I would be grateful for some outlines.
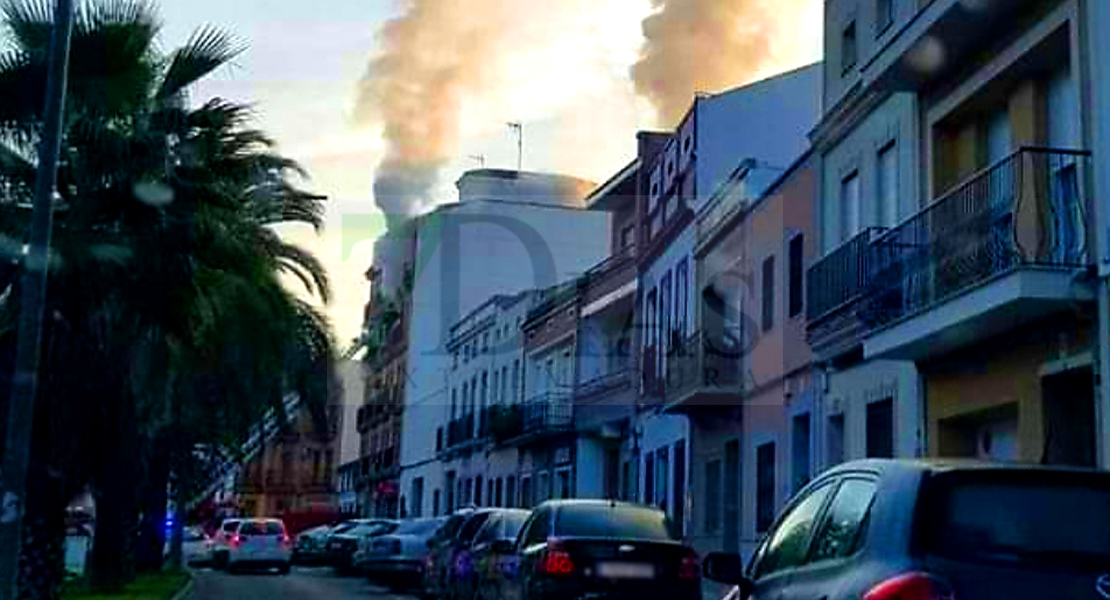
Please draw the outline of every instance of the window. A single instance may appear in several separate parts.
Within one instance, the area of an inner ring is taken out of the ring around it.
[[[867,457],[890,458],[894,457],[893,446],[893,399],[888,399],[868,404],[866,411],[866,449]]]
[[[739,552],[740,516],[740,485],[741,477],[740,440],[730,440],[725,444],[724,475],[724,509],[723,524],[725,529],[723,539],[724,551]]]
[[[507,476],[505,487],[504,506],[511,508],[515,506],[515,476]]]
[[[633,498],[632,466],[631,461],[625,461],[622,466],[621,485],[621,499],[625,501],[631,501]]]
[[[842,180],[840,197],[841,201],[841,241],[847,241],[856,235],[861,229],[861,216],[859,180],[858,172],[853,172]]]
[[[561,499],[567,499],[571,497],[570,472],[569,470],[563,470],[556,473],[556,476],[558,484],[557,497]]]
[[[454,511],[456,507],[455,479],[456,475],[454,471],[451,471],[446,474],[446,482],[445,486],[446,494],[446,513],[450,513]]]
[[[687,259],[683,258],[678,265],[677,270],[675,293],[675,314],[674,329],[680,332],[680,335],[685,335],[686,329],[686,319],[688,308],[689,280],[689,267]]]
[[[457,388],[453,388],[451,392],[450,420],[454,420],[456,418],[457,406]]]
[[[705,522],[704,526],[706,534],[712,534],[718,531],[720,524],[720,505],[719,500],[721,496],[721,470],[722,464],[720,460],[713,460],[706,463],[705,488]]]
[[[438,427],[436,433],[436,451],[438,452],[443,450],[443,427]]]
[[[624,227],[621,231],[620,237],[622,249],[630,247],[634,242],[635,224]]]
[[[802,313],[804,289],[804,234],[797,234],[789,241],[789,315],[792,319]]]
[[[898,216],[898,188],[897,155],[895,142],[891,142],[882,148],[878,153],[876,162],[877,168],[876,178],[878,206],[878,222],[882,227],[891,228],[897,224]]]
[[[490,396],[491,405],[500,402],[499,392],[500,390],[499,381],[499,371],[495,368],[492,373],[492,382]]]
[[[655,473],[654,454],[649,452],[645,457],[644,470],[644,503],[649,505],[654,503],[654,477]]]
[[[797,503],[786,514],[778,526],[768,537],[763,547],[759,550],[755,565],[754,575],[757,579],[779,570],[799,565],[804,562],[809,546],[811,534],[815,527],[815,522],[833,487],[832,485],[826,485],[811,492]]]
[[[554,535],[558,536],[592,538],[598,537],[653,541],[670,541],[674,539],[665,513],[645,507],[599,504],[571,504],[559,508],[555,518]]]
[[[522,477],[520,481],[520,494],[519,505],[523,508],[530,508],[533,504],[533,499],[531,483],[531,479],[528,477]]]
[[[432,516],[437,517],[440,515],[441,493],[440,489],[436,489],[433,493],[433,509]]]
[[[551,498],[551,491],[550,478],[548,472],[544,472],[539,475],[538,486],[536,493],[538,497],[538,500],[542,502]]]
[[[841,37],[841,61],[842,73],[845,74],[856,65],[858,56],[856,25],[855,21],[852,21],[843,29]]]
[[[550,521],[549,515],[546,511],[533,514],[530,521],[526,523],[524,532],[522,536],[522,546],[526,547],[538,544],[543,543],[547,540]]]
[[[483,479],[481,475],[475,477],[474,482],[474,502],[475,506],[481,506],[482,504]]]
[[[669,270],[664,276],[661,282],[660,291],[659,320],[660,333],[661,337],[660,353],[659,355],[661,360],[660,364],[662,369],[662,359],[665,353],[669,353],[671,345],[671,335],[670,331],[671,317],[671,290],[672,276]]]
[[[411,490],[412,501],[411,506],[412,508],[410,517],[418,517],[422,516],[423,495],[424,489],[424,482],[423,478],[416,478],[412,481]]]
[[[844,445],[845,423],[843,414],[831,415],[828,420],[827,439],[827,446],[826,448],[828,461],[827,466],[833,466],[844,461]]]
[[[793,485],[791,490],[796,494],[810,479],[810,437],[811,433],[809,412],[792,418],[792,443],[793,447],[792,466]]]
[[[495,480],[491,478],[487,482],[487,488],[486,501],[488,506],[494,507],[499,506],[499,501],[495,499]]]
[[[474,481],[470,479],[466,479],[464,485],[463,497],[463,501],[464,505],[468,505],[472,503],[473,482]]]
[[[512,381],[512,398],[514,402],[519,401],[520,387],[520,360],[518,359],[513,362]]]
[[[510,399],[508,395],[508,367],[503,365],[501,372],[501,386],[500,397],[502,403],[507,403]]]
[[[669,465],[668,448],[664,447],[657,451],[656,466],[656,487],[655,498],[658,505],[662,510],[667,510],[669,470]]]
[[[774,255],[764,260],[762,267],[762,328],[765,332],[771,330],[774,325]]]
[[[862,479],[849,479],[839,487],[817,531],[811,562],[828,559],[851,556],[860,546],[864,537],[868,514],[876,491],[875,482]]]
[[[487,332],[483,334],[482,343],[482,353],[485,354],[489,352],[489,333]]]
[[[686,469],[686,450],[685,441],[679,441],[674,444],[673,457],[674,470],[673,489],[673,496],[674,504],[672,513],[676,534],[680,537],[684,536],[685,514],[685,499],[687,494]]]
[[[894,17],[894,0],[876,0],[876,37],[880,36],[890,28],[893,23]]]
[[[756,532],[764,532],[770,527],[774,520],[775,506],[775,444],[771,442],[762,445],[757,448],[756,483],[757,492],[756,503]]]
[[[504,480],[500,477],[496,480],[494,500],[494,505],[499,506],[505,506],[506,504],[503,494],[504,490]]]

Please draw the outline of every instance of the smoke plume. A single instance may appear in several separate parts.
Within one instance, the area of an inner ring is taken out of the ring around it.
[[[658,126],[674,127],[690,105],[696,92],[715,92],[751,82],[785,67],[788,62],[795,62],[802,57],[788,56],[801,46],[799,23],[807,26],[810,14],[819,0],[651,0],[654,12],[642,21],[644,40],[639,59],[631,70],[637,93],[647,98],[656,109]]]

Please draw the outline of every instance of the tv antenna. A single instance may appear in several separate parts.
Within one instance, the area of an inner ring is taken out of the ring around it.
[[[479,168],[485,168],[486,159],[485,155],[481,154],[475,154],[468,157],[473,160],[477,163]]]

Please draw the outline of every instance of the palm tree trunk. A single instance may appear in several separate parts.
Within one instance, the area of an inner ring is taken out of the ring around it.
[[[139,463],[136,424],[130,399],[121,398],[116,412],[113,435],[104,436],[103,442],[112,448],[107,448],[95,479],[96,496],[96,526],[91,559],[90,584],[96,591],[117,592],[135,577],[135,542],[138,524],[138,504],[137,483],[139,472]]]
[[[157,440],[148,444],[150,448],[146,462],[145,475],[142,482],[142,517],[136,551],[136,569],[141,572],[156,572],[161,570],[163,563],[165,536],[164,522],[168,500],[167,487],[169,475],[168,453],[163,442]]]
[[[19,575],[19,600],[54,600],[58,598],[65,571],[65,548],[66,536],[65,513],[68,497],[59,477],[53,476],[36,462],[28,473],[27,498],[24,515]]]

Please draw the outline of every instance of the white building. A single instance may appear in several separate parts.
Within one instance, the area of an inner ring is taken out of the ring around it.
[[[450,403],[448,377],[453,359],[447,347],[451,327],[494,295],[512,295],[530,289],[544,288],[578,276],[599,261],[608,250],[609,214],[583,210],[578,192],[590,184],[563,176],[480,169],[465,174],[458,183],[460,203],[443,206],[419,218],[411,318],[408,336],[408,355],[401,443],[401,492],[405,514],[413,516],[433,513],[434,489],[442,487],[447,474],[437,456],[436,431],[445,427]]]

